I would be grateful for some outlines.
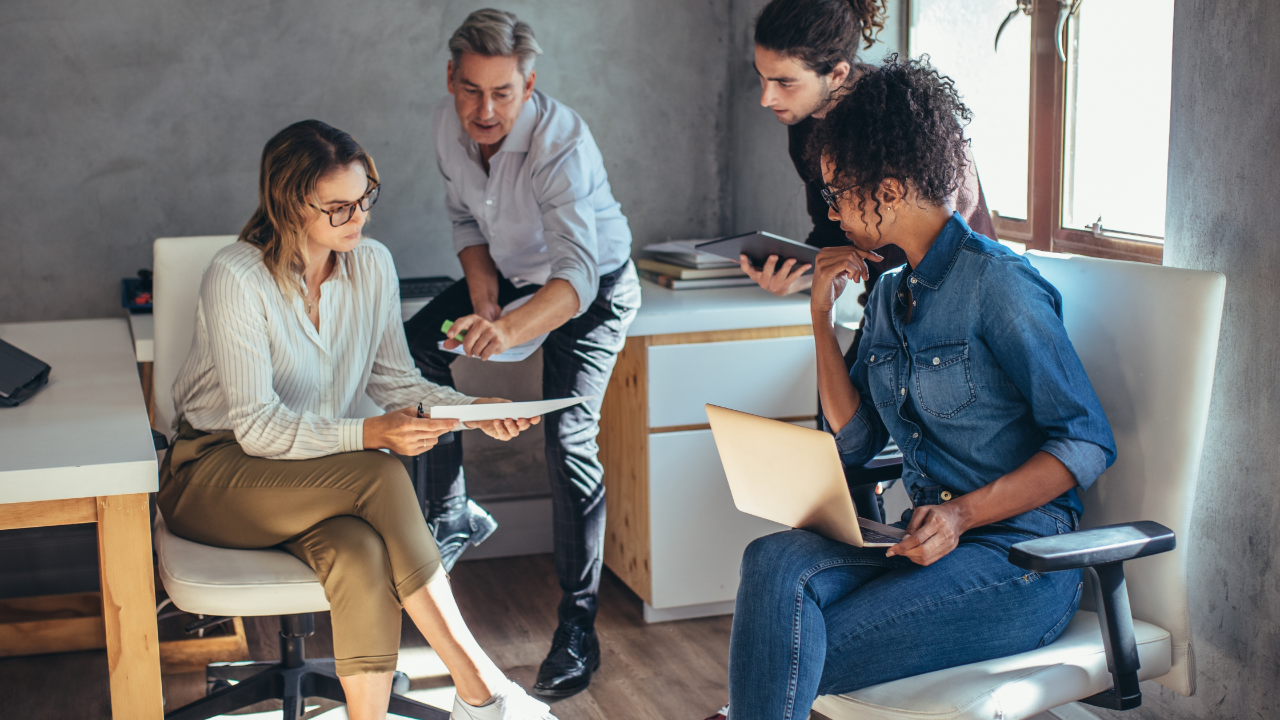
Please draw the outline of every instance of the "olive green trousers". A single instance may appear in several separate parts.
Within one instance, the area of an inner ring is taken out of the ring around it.
[[[402,601],[443,571],[439,551],[422,515],[410,478],[398,458],[378,451],[352,452],[305,460],[271,460],[245,454],[231,431],[204,433],[184,422],[161,466],[157,504],[172,532],[198,543],[237,549],[280,547],[301,559],[316,571],[331,606],[336,673],[342,676],[395,670],[400,637]]]

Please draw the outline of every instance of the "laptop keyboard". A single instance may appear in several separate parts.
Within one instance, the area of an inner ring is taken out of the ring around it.
[[[864,527],[860,527],[861,532],[864,542],[869,543],[882,543],[897,544],[901,539]]]

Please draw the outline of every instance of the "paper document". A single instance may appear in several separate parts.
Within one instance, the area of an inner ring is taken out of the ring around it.
[[[492,362],[516,362],[526,359],[543,344],[548,335],[545,333],[520,345],[510,348],[501,353],[487,359]],[[503,308],[502,315],[504,316],[531,300],[534,295],[528,295],[514,301]],[[439,341],[438,345],[441,350],[460,355],[466,355],[462,345],[452,348],[444,348],[444,341]]]
[[[595,395],[587,396],[535,401],[504,403],[439,406],[432,407],[430,413],[431,418],[444,418],[455,419],[465,422],[472,422],[499,419],[531,418],[569,407],[595,398]]]

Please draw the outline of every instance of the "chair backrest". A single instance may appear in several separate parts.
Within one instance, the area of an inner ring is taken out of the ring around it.
[[[1126,578],[1133,616],[1166,629],[1172,634],[1172,671],[1156,681],[1186,696],[1195,690],[1195,663],[1191,640],[1187,590],[1187,545],[1208,415],[1225,289],[1225,276],[1217,273],[1032,251],[1026,257],[1063,294],[1064,324],[1110,422],[1118,450],[1116,462],[1084,496],[1084,527],[1140,520],[1157,521],[1177,532],[1177,550],[1126,564]]]
[[[153,397],[155,409],[155,427],[170,435],[175,414],[172,390],[176,377],[189,353],[193,342],[197,302],[204,272],[218,251],[236,241],[237,235],[159,238],[153,244],[153,302],[154,336]]]
[[[155,427],[172,436],[175,411],[171,388],[193,345],[196,312],[203,275],[217,252],[236,241],[237,235],[211,236],[158,238],[153,244],[153,302],[154,336],[153,397],[155,411]],[[358,417],[372,417],[385,412],[366,395],[362,396],[356,411]]]

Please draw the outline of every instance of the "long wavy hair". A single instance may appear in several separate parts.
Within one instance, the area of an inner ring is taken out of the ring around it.
[[[378,174],[373,160],[351,135],[318,120],[304,120],[284,128],[267,142],[261,157],[258,207],[239,235],[239,239],[262,249],[264,263],[284,292],[302,292],[301,278],[307,264],[307,227],[314,221],[316,210],[309,204],[314,202],[317,183],[328,173],[359,160],[365,165],[367,175],[377,182]]]

